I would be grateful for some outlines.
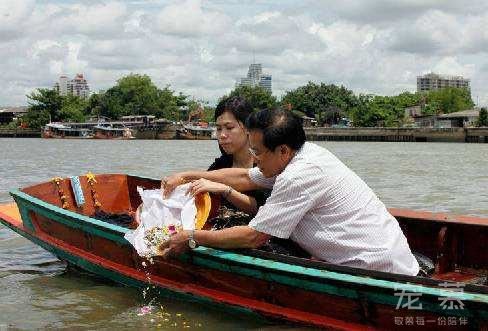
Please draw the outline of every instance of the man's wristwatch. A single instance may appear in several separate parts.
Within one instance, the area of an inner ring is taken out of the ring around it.
[[[198,245],[194,238],[194,234],[195,230],[191,230],[189,236],[188,244],[191,249],[196,249],[194,248],[198,247]]]

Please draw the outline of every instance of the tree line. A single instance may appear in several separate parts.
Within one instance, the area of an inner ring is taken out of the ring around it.
[[[330,84],[309,82],[305,85],[286,92],[280,100],[261,87],[251,87],[245,86],[237,87],[226,96],[243,96],[250,102],[254,109],[267,109],[281,106],[292,111],[301,116],[307,116],[316,120],[319,126],[336,124],[344,118],[351,120],[354,126],[363,127],[390,126],[400,126],[406,124],[405,108],[415,106],[420,107],[422,114],[429,115],[454,112],[472,108],[474,104],[471,98],[469,90],[456,88],[448,88],[422,93],[404,92],[395,96],[384,96],[368,94],[356,95],[346,87]],[[183,121],[199,107],[203,107],[203,121],[213,121],[214,108],[204,102],[200,102],[182,93],[177,93],[168,86],[161,88],[157,87],[148,75],[130,74],[118,80],[114,86],[105,91],[94,93],[87,99],[71,96],[61,96],[56,90],[39,88],[27,96],[29,100],[29,110],[22,120],[31,128],[39,128],[50,121],[81,122],[92,116],[105,116],[115,120],[128,115],[152,115],[174,121]]]

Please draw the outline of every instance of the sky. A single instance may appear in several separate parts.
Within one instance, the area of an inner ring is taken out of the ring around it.
[[[396,95],[404,91],[416,92],[416,76],[432,72],[449,75],[460,75],[470,79],[473,101],[482,106],[488,105],[488,2],[479,0],[463,1],[425,0],[379,0],[357,1],[348,0],[306,1],[189,0],[169,1],[148,0],[120,1],[0,0],[0,106],[27,106],[27,95],[36,89],[52,87],[61,74],[72,78],[78,73],[83,73],[93,93],[114,86],[119,78],[131,73],[146,74],[161,88],[170,85],[173,90],[213,103],[233,89],[238,78],[246,76],[249,63],[262,63],[264,72],[273,76],[273,94],[279,98],[285,93],[309,82],[343,85],[358,94]]]

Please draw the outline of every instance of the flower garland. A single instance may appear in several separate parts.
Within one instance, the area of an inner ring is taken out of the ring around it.
[[[97,191],[96,193],[95,185],[93,184],[97,183],[96,179],[94,174],[90,172],[89,171],[86,175],[87,181],[90,187],[91,196],[94,204],[94,207],[97,209],[101,207],[102,206],[98,199],[99,197]]]
[[[61,183],[63,179],[60,177],[55,177],[50,180],[56,185],[58,192],[58,194],[60,198],[62,206],[63,209],[67,209],[69,208],[69,204],[67,201],[67,197],[64,192],[64,191],[61,186]]]

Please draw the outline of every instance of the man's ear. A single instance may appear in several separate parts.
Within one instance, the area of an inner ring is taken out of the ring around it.
[[[287,155],[291,154],[291,149],[288,145],[282,144],[284,145],[280,145],[280,154],[284,156],[289,156]]]

